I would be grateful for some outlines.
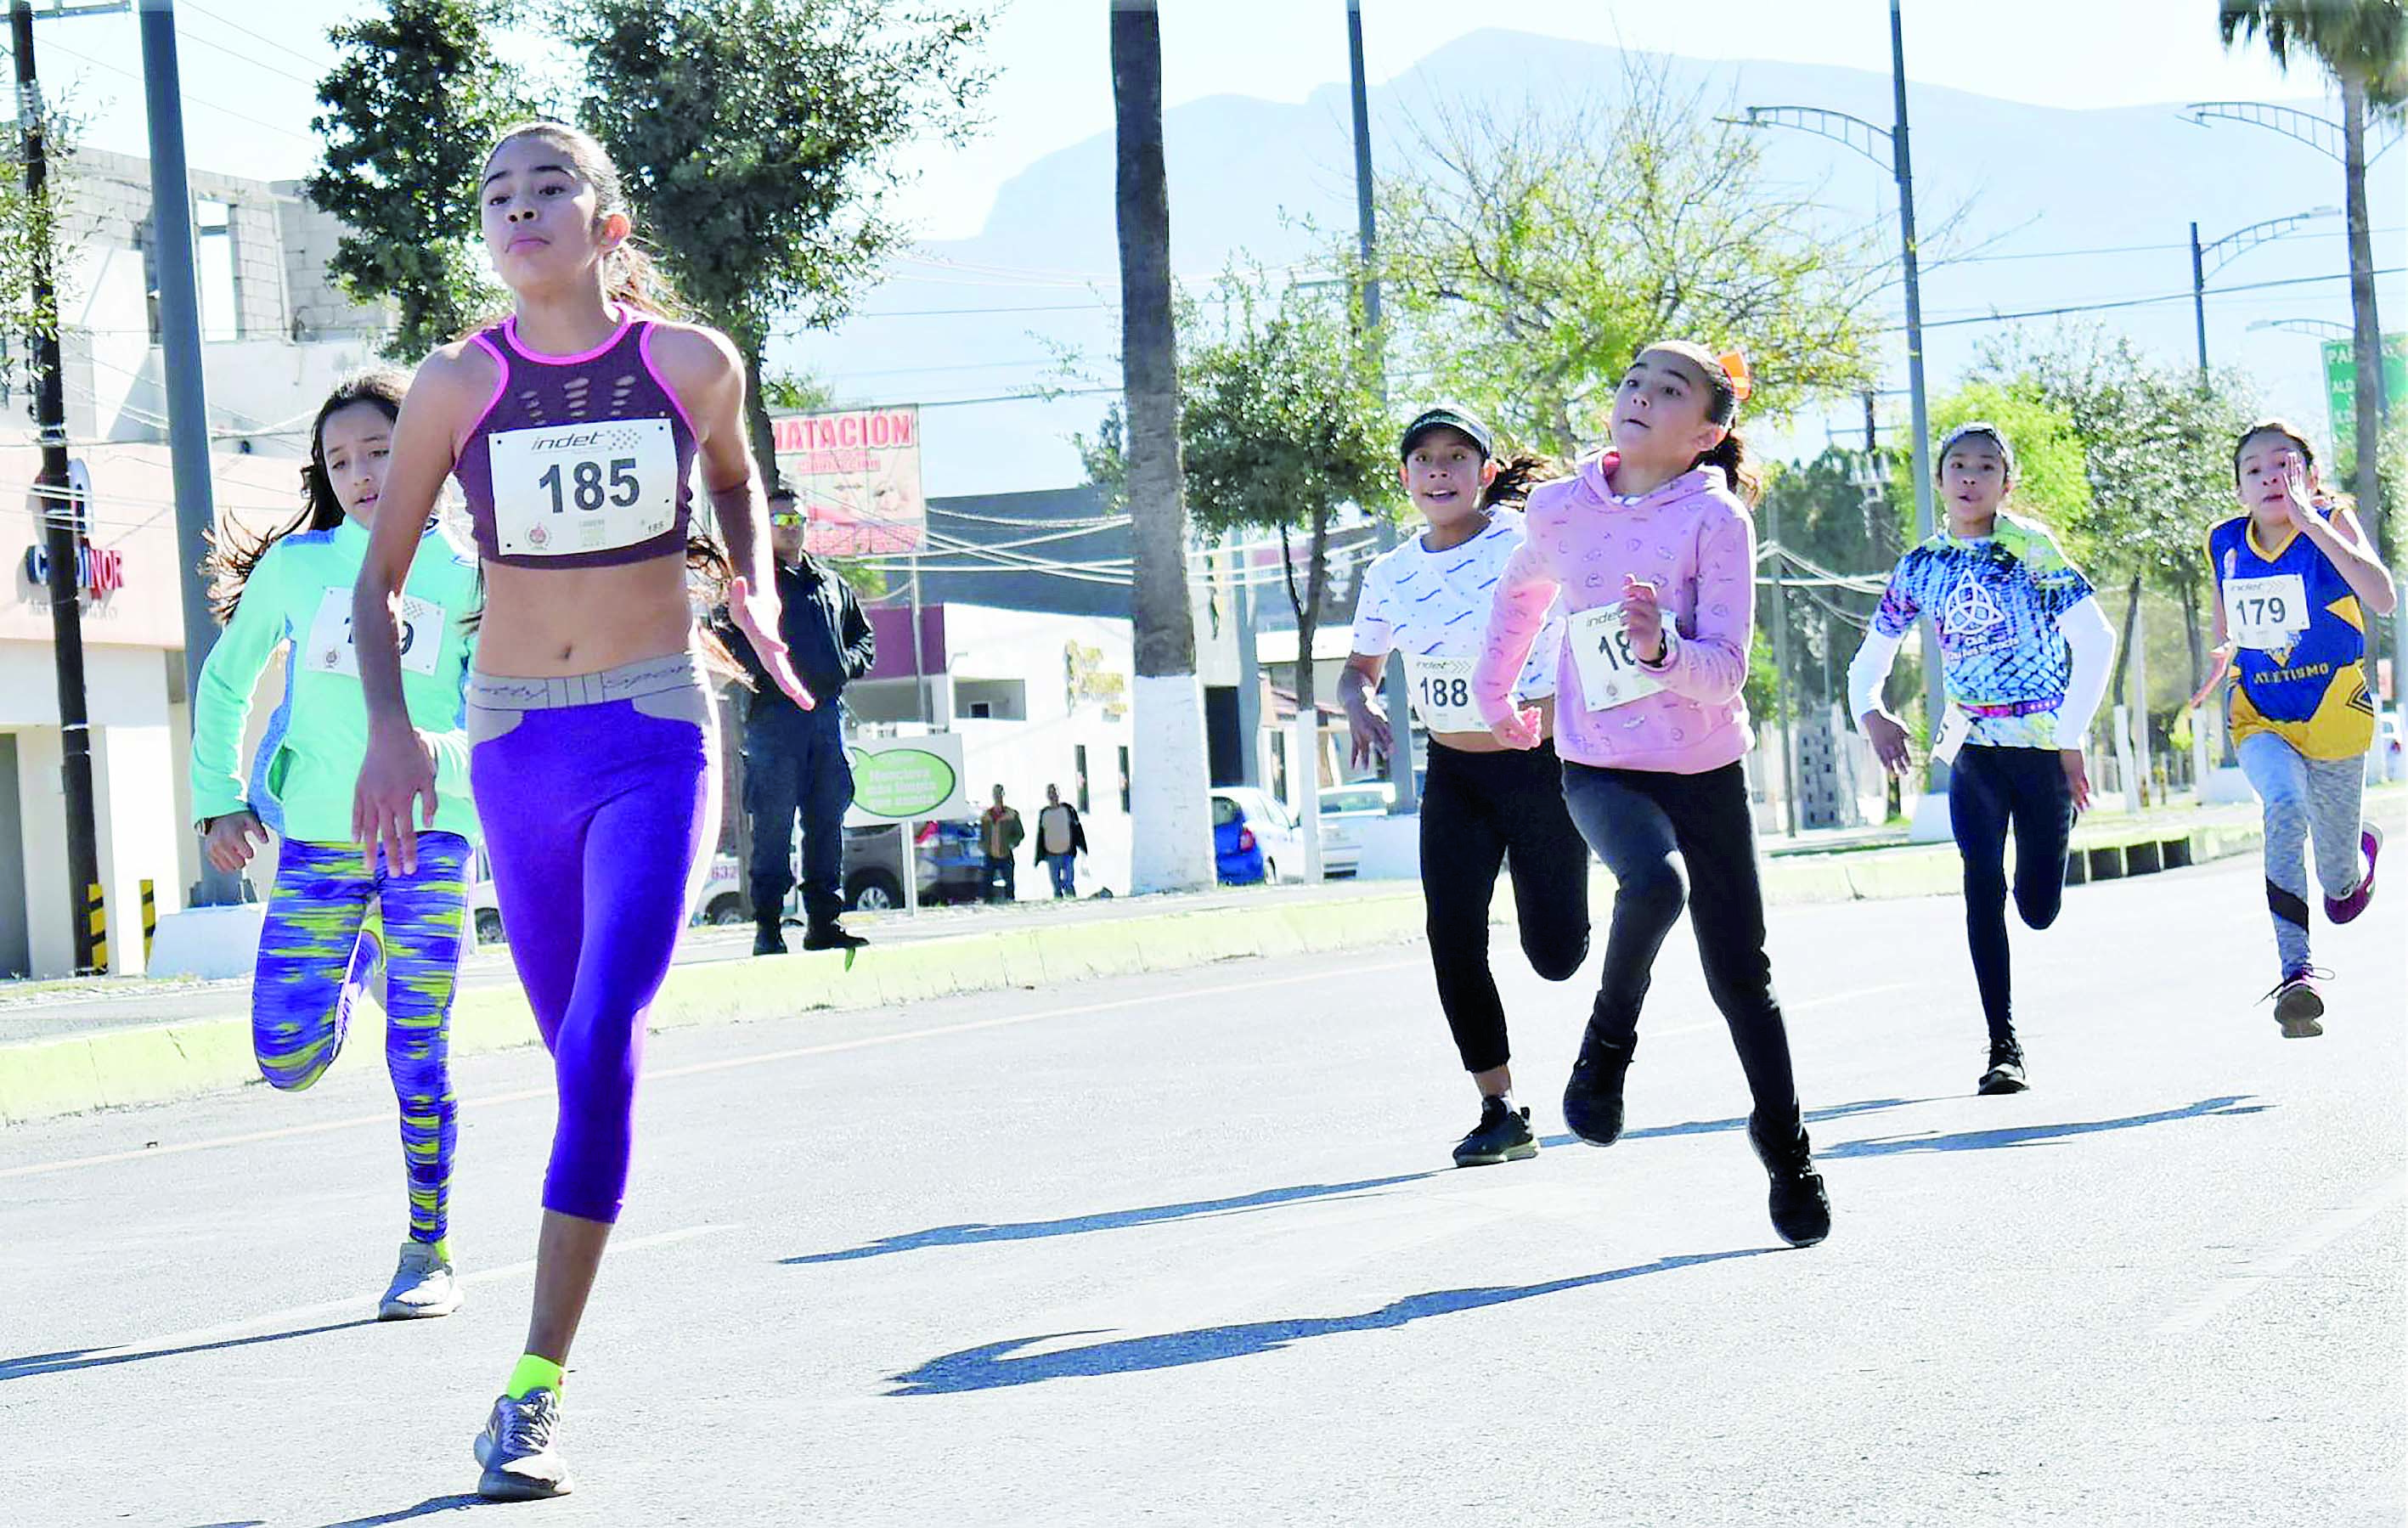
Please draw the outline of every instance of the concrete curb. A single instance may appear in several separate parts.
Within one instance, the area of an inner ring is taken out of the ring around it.
[[[1159,914],[1046,928],[1002,931],[862,950],[850,964],[829,954],[681,966],[673,969],[649,1017],[652,1030],[791,1017],[814,1010],[861,1009],[997,990],[1185,969],[1227,960],[1320,954],[1415,939],[1425,931],[1419,887],[1405,884],[1392,894]],[[161,1102],[251,1083],[258,1078],[247,1018],[218,1018],[0,1047],[0,1126],[97,1108]],[[1767,902],[1790,905],[1953,894],[1960,885],[1959,861],[1952,846],[1769,860],[1763,869]],[[450,1025],[453,1054],[466,1056],[537,1043],[533,1016],[514,984],[461,992]],[[2255,850],[2262,835],[2255,824],[2201,827],[2158,840],[2141,832],[2076,840],[2084,878],[2107,878],[2100,854],[2115,854],[2114,875],[2126,874],[2130,842],[2184,843],[2193,864]],[[381,1020],[364,1011],[346,1050],[372,1056],[381,1051]]]

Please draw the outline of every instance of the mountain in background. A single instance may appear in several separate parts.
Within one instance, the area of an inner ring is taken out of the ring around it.
[[[2343,202],[2340,166],[2302,144],[2240,123],[2198,127],[2178,115],[2181,104],[2075,112],[1910,84],[1918,219],[1926,232],[1924,299],[1931,390],[1944,393],[2007,324],[1946,324],[1947,320],[2181,293],[2181,300],[2092,314],[2171,363],[2193,364],[2187,226],[2195,219],[2207,241],[2258,221]],[[979,237],[923,245],[839,331],[784,341],[772,359],[830,377],[848,402],[925,402],[1013,394],[1056,374],[1054,348],[1075,350],[1106,386],[1118,384],[1112,138],[1108,132],[1041,159],[1003,185]],[[1240,249],[1278,266],[1314,253],[1298,220],[1351,231],[1355,214],[1345,89],[1335,82],[1298,105],[1226,95],[1193,101],[1165,114],[1173,258],[1183,280],[1201,288]],[[2279,317],[2348,321],[2345,243],[2338,215],[2244,255],[2210,279],[2207,319],[2211,362],[2250,371],[2266,403],[2324,434],[2324,393],[2315,341],[2247,324]],[[1626,61],[1618,50],[1494,30],[1467,36],[1369,94],[1377,164],[1394,167],[1411,149],[1412,117],[1444,97],[1513,107],[1618,91]],[[1068,436],[1093,427],[1109,396],[931,407],[924,421],[929,493],[964,493],[1063,486],[1081,478]],[[1698,91],[1713,110],[1754,105],[1816,105],[1888,124],[1892,92],[1886,70],[1663,60],[1678,88]],[[1852,217],[1890,219],[1896,204],[1888,173],[1842,145],[1798,132],[1767,133],[1768,169]],[[2368,178],[2378,270],[2401,266],[2408,209],[2407,150],[2393,150]],[[1782,454],[1813,453],[1830,433],[1860,435],[1861,405],[1835,399],[1828,418],[1803,417],[1764,442]],[[2392,274],[2377,283],[2386,331],[2408,329],[2408,283]],[[1885,407],[1904,418],[1903,335],[1891,343]],[[2321,277],[2334,279],[2219,295],[2214,288]],[[1931,233],[1960,207],[1968,216],[1940,249]]]

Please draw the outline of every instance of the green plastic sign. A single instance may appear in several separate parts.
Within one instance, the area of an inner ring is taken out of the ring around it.
[[[951,761],[931,750],[909,747],[893,747],[871,752],[855,752],[852,760],[855,780],[853,808],[858,813],[893,822],[930,817],[955,798],[960,784],[958,772]]]
[[[2354,347],[2350,340],[2328,340],[2321,345],[2329,396],[2330,437],[2336,452],[2354,437],[2356,412]],[[2408,332],[2385,336],[2381,349],[2384,395],[2395,407],[2408,396]]]

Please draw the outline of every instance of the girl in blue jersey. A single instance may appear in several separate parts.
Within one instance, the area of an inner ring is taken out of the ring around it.
[[[2371,899],[2380,834],[2359,818],[2364,757],[2374,734],[2374,705],[2363,670],[2368,618],[2390,616],[2397,605],[2397,590],[2348,502],[2326,496],[2311,446],[2299,430],[2278,420],[2256,423],[2238,439],[2233,458],[2242,513],[2216,525],[2207,536],[2207,552],[2219,594],[2214,617],[2220,651],[2228,651],[2233,678],[2228,704],[2236,752],[2263,806],[2265,879],[2282,977],[2272,992],[2276,1020],[2286,1038],[2320,1035],[2325,1007],[2309,957],[2306,851],[2311,841],[2327,916],[2337,924],[2357,918]]]

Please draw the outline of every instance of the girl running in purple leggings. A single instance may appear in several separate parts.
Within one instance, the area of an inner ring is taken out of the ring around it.
[[[481,177],[482,233],[496,272],[515,297],[512,317],[428,357],[403,405],[386,497],[355,592],[354,621],[371,732],[357,794],[357,831],[408,870],[418,851],[412,810],[434,807],[434,766],[406,721],[393,607],[411,564],[411,536],[448,475],[457,477],[470,507],[486,586],[485,612],[467,701],[471,778],[512,953],[556,1074],[558,1121],[544,1188],[534,1308],[525,1349],[476,1445],[482,1496],[521,1499],[565,1494],[571,1484],[556,1443],[564,1367],[627,1181],[634,1094],[645,1014],[665,978],[710,815],[716,744],[685,571],[695,464],[734,569],[729,609],[776,682],[806,707],[812,704],[779,638],[775,584],[760,576],[767,511],[743,425],[744,373],[736,350],[720,333],[665,318],[666,289],[636,248],[618,172],[590,136],[563,124],[537,121],[509,130],[489,155]]]

